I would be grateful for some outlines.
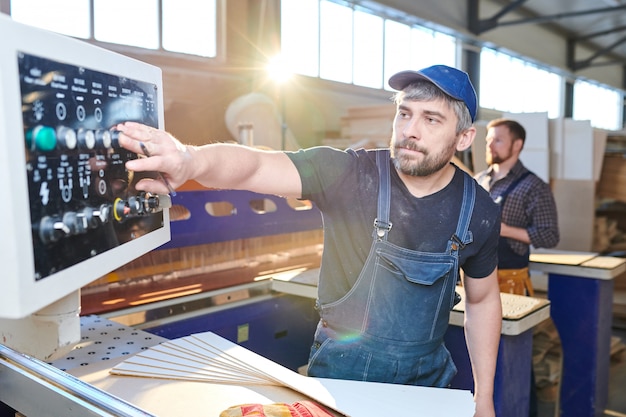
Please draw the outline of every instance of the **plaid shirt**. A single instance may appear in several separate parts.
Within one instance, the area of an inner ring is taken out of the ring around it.
[[[558,221],[556,204],[550,188],[543,180],[531,172],[514,187],[505,198],[502,210],[502,222],[511,226],[525,228],[528,233],[532,246],[536,248],[551,248],[557,245],[559,241]],[[476,175],[475,180],[488,191],[494,200],[501,196],[509,186],[529,170],[518,160],[506,176],[492,184],[493,172],[492,167]],[[507,239],[514,252],[523,255],[528,249],[528,245],[517,240]]]

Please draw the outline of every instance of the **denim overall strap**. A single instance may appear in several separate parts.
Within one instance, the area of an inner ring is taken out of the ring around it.
[[[476,187],[475,181],[467,175],[464,175],[464,190],[462,203],[459,220],[456,231],[449,241],[448,248],[449,253],[456,253],[474,240],[471,231],[469,231],[469,226],[475,203]]]
[[[374,222],[374,236],[380,240],[387,240],[387,236],[392,227],[392,223],[389,221],[390,203],[391,198],[390,197],[391,190],[389,170],[389,150],[384,150],[377,153],[377,165],[379,173],[379,182],[378,203],[377,216]]]

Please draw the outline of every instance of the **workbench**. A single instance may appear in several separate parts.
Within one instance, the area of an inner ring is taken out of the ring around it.
[[[494,401],[497,415],[504,417],[528,417],[529,408],[530,380],[532,360],[532,345],[533,327],[550,317],[550,304],[548,300],[502,293],[503,318],[494,389]],[[473,380],[470,363],[465,341],[463,322],[465,306],[463,287],[457,287],[457,292],[461,297],[461,302],[456,305],[450,315],[450,324],[445,339],[448,348],[459,371],[452,382],[452,388],[469,390],[473,390]],[[317,298],[318,268],[304,271],[292,271],[273,276],[272,286],[275,291],[311,298]]]
[[[599,256],[593,253],[582,253],[543,251],[538,253],[532,253],[530,257],[530,270],[547,274],[547,296],[551,304],[551,316],[560,336],[563,353],[563,359],[559,398],[560,416],[603,416],[608,400],[608,392],[613,296],[613,278],[626,271],[626,261],[622,258]]]
[[[166,339],[95,316],[81,318],[84,335],[83,340],[70,355],[52,362],[52,366],[62,369],[74,377],[143,410],[150,415],[162,417],[188,415],[203,415],[216,417],[224,410],[232,406],[248,403],[267,404],[282,402],[310,401],[310,398],[294,390],[281,386],[263,385],[227,384],[111,375],[110,371],[115,365],[141,351],[163,343]],[[353,410],[349,415],[356,417],[365,417],[371,415],[402,415],[415,406],[419,406],[420,414],[432,417],[446,417],[452,415],[463,417],[472,417],[474,410],[472,397],[469,391],[438,388],[404,386],[400,385],[326,379],[314,379],[320,382],[325,396],[329,394],[338,407]],[[344,415],[328,409],[335,417]]]

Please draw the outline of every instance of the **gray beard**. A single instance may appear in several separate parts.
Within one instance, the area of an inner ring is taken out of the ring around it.
[[[439,154],[433,156],[411,141],[406,141],[395,145],[393,154],[392,152],[394,167],[400,172],[406,175],[418,177],[427,177],[441,170],[449,163],[451,158],[454,153],[454,147],[445,150]],[[399,157],[397,155],[397,149],[404,148],[412,150],[420,151],[424,153],[424,158],[423,162],[417,162],[409,158]],[[449,156],[445,157],[447,153]]]
[[[417,177],[427,177],[437,172],[445,167],[450,161],[440,161],[426,160],[422,163],[416,163],[405,158],[399,159],[394,157],[393,161],[396,169],[406,175]]]

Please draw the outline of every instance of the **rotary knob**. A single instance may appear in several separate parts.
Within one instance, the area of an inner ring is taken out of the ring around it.
[[[95,133],[96,145],[99,148],[103,148],[108,149],[112,147],[113,141],[112,135],[110,131],[102,129],[98,129]]]
[[[78,143],[77,133],[73,129],[63,126],[59,126],[56,133],[59,145],[66,149],[70,150],[75,149]]]
[[[94,149],[96,142],[96,138],[95,133],[91,130],[80,128],[77,133],[78,143],[79,148],[84,149]]]

